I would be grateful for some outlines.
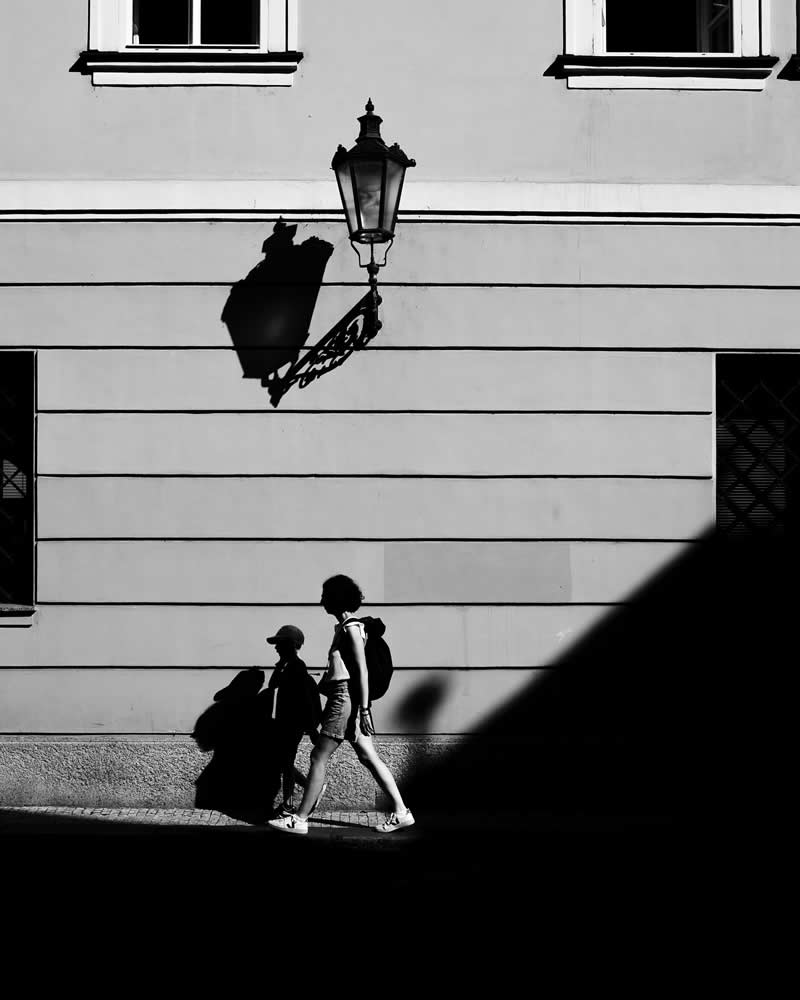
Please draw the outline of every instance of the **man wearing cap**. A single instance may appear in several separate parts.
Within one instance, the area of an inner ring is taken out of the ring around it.
[[[305,663],[297,655],[304,642],[303,632],[294,625],[284,625],[265,641],[275,646],[279,659],[272,674],[267,690],[271,699],[271,715],[274,721],[274,747],[281,774],[283,801],[278,815],[292,813],[295,780],[304,781],[294,766],[298,748],[304,734],[308,733],[313,740],[316,735],[321,715],[320,700],[316,685],[309,674]]]

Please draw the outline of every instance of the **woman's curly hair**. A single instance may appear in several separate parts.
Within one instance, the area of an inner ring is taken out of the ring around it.
[[[356,611],[361,607],[364,596],[356,582],[348,576],[339,574],[325,580],[322,587],[323,595],[335,604],[348,611]]]

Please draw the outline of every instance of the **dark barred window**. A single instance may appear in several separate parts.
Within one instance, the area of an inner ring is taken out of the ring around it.
[[[34,521],[34,358],[32,352],[10,352],[0,352],[0,607],[7,611],[23,606],[33,606]]]
[[[733,53],[733,19],[732,0],[671,0],[667,3],[646,3],[641,0],[606,0],[606,51],[612,53]]]
[[[259,41],[259,0],[134,0],[133,17],[133,39],[135,44],[150,45],[256,45]]]
[[[717,356],[716,402],[717,424],[717,524],[719,530],[730,535],[798,536],[800,525],[800,354],[736,354]]]

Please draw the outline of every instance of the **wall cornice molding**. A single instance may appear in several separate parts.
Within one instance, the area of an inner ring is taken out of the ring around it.
[[[771,224],[800,225],[800,185],[633,184],[563,183],[508,181],[438,181],[409,183],[404,191],[401,221],[595,223]],[[300,221],[344,221],[333,178],[321,180],[0,180],[0,221],[271,221],[280,217]]]

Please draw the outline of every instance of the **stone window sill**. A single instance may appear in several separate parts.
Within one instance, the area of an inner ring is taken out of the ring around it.
[[[0,628],[7,627],[30,627],[33,623],[33,618],[36,612],[36,607],[29,605],[5,604],[0,604]]]
[[[296,51],[264,52],[255,47],[235,50],[203,48],[179,49],[132,47],[119,51],[102,51],[91,49],[83,52],[70,71],[92,76],[92,84],[96,86],[290,86],[303,54]]]
[[[669,89],[692,90],[740,90],[759,91],[763,89],[778,59],[772,56],[644,55],[562,55],[557,58],[545,74],[566,80],[570,89]]]

